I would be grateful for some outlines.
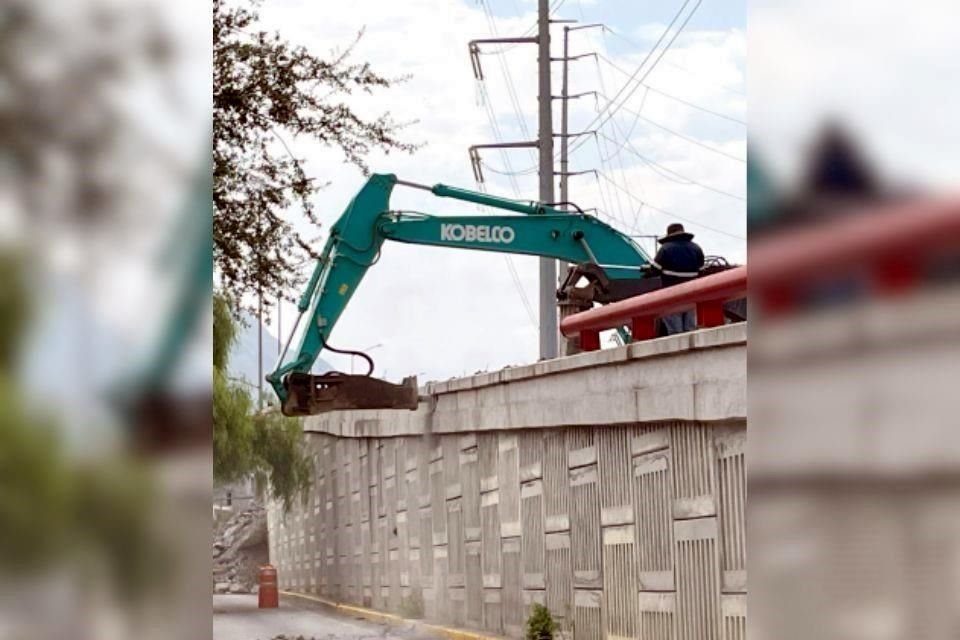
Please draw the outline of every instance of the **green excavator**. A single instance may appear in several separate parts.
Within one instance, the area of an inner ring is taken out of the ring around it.
[[[337,409],[417,408],[420,395],[415,377],[408,377],[399,385],[371,377],[373,362],[365,353],[332,348],[329,339],[337,322],[368,269],[376,263],[383,243],[387,241],[553,258],[572,264],[557,293],[559,303],[577,310],[620,300],[660,287],[659,278],[648,273],[649,257],[632,239],[582,210],[568,211],[543,203],[518,201],[439,184],[429,186],[401,180],[391,174],[372,174],[334,225],[298,305],[299,315],[280,357],[276,370],[265,377],[277,394],[283,414],[291,416],[311,415]],[[395,185],[430,191],[435,196],[479,204],[522,215],[437,216],[390,210],[389,200]],[[367,375],[350,375],[334,371],[315,376],[311,371],[322,350],[360,356],[370,365]],[[295,357],[284,363],[290,343],[304,315],[309,319]]]

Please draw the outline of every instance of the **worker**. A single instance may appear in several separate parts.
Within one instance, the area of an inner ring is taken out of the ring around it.
[[[701,247],[693,241],[693,234],[686,231],[681,223],[672,223],[668,225],[666,235],[658,239],[661,246],[647,271],[652,275],[660,275],[663,288],[689,281],[699,276],[705,261]],[[692,330],[697,328],[693,311],[686,311],[662,318],[663,334],[669,335]]]

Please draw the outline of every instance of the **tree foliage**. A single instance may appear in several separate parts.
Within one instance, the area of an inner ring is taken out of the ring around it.
[[[286,509],[290,510],[296,497],[309,487],[312,476],[312,465],[304,449],[300,421],[277,414],[254,414],[255,404],[246,388],[239,382],[232,380],[227,372],[229,350],[236,338],[237,330],[230,301],[224,294],[214,294],[214,320],[213,425],[214,477],[216,481],[227,483],[253,476],[269,485],[273,497],[283,502]]]
[[[278,34],[258,30],[258,14],[250,9],[231,5],[227,0],[214,0],[214,192],[214,256],[223,287],[240,300],[246,293],[290,291],[299,281],[295,266],[314,251],[285,217],[285,211],[297,207],[308,220],[317,225],[310,198],[322,186],[305,173],[303,160],[294,156],[286,142],[301,135],[342,152],[346,162],[368,171],[364,158],[373,150],[410,152],[415,148],[396,137],[401,126],[386,112],[372,120],[360,116],[345,101],[354,92],[372,93],[396,82],[373,71],[369,64],[352,62],[352,46],[341,55],[325,61],[301,46],[290,45]]]
[[[126,232],[157,205],[145,195],[144,181],[130,178],[146,170],[156,177],[149,188],[181,170],[155,148],[143,143],[142,127],[152,124],[154,109],[167,115],[181,111],[172,79],[177,61],[176,34],[161,14],[138,2],[94,2],[70,3],[71,11],[51,10],[51,4],[32,0],[6,0],[0,10],[0,76],[3,80],[3,98],[0,102],[0,148],[4,159],[3,190],[27,224],[41,226],[46,234],[57,229],[75,233],[78,222],[109,233]],[[150,85],[166,98],[153,104],[148,116],[128,110],[129,92]]]
[[[4,276],[0,282],[0,431],[0,574],[35,572],[93,561],[103,567],[112,579],[117,593],[125,598],[142,597],[160,581],[169,565],[169,550],[156,528],[149,512],[155,496],[152,481],[141,462],[122,456],[75,459],[65,448],[55,421],[38,415],[23,400],[23,391],[17,383],[17,357],[23,344],[31,308],[22,255],[3,252],[0,256]]]

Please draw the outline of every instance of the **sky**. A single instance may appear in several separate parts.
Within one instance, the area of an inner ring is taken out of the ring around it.
[[[960,142],[960,122],[955,115],[960,101],[960,56],[956,56],[957,36],[956,3],[952,0],[923,0],[906,4],[863,0],[850,0],[840,3],[829,0],[750,0],[749,12],[750,86],[749,90],[751,151],[758,150],[778,178],[785,181],[796,177],[799,161],[818,127],[828,118],[840,121],[854,133],[885,179],[896,184],[939,190],[954,190],[960,181],[960,164],[956,160],[956,150]]]
[[[571,144],[570,171],[599,170],[601,174],[570,177],[570,199],[585,209],[597,207],[599,216],[623,232],[636,235],[662,234],[668,223],[681,219],[708,253],[739,262],[745,261],[746,50],[744,2],[705,0],[644,82],[621,89],[681,6],[689,13],[697,1],[647,4],[606,0],[554,0],[554,17],[604,23],[611,30],[589,29],[570,33],[571,55],[596,51],[603,55],[570,63],[570,93],[597,91],[602,95],[570,101],[571,132],[586,127],[613,96],[620,107],[599,134]],[[358,0],[348,4],[285,0],[265,0],[260,10],[263,25],[321,55],[342,50],[362,28],[365,32],[354,52],[355,60],[368,61],[379,73],[409,79],[373,96],[351,96],[351,105],[370,117],[388,110],[398,121],[409,122],[404,139],[424,145],[413,156],[372,154],[371,169],[421,183],[444,183],[476,190],[467,150],[470,145],[498,141],[489,111],[503,140],[531,140],[537,131],[536,46],[520,45],[482,55],[483,86],[473,76],[466,43],[473,39],[529,33],[537,17],[533,0],[490,0],[490,4],[451,0]],[[537,259],[387,243],[379,263],[370,270],[330,338],[335,347],[361,349],[375,345],[376,375],[395,380],[415,373],[425,382],[537,361]],[[336,220],[365,179],[338,154],[303,139],[286,141],[307,163],[307,173],[332,184],[315,196],[315,208],[326,228]],[[536,157],[529,149],[483,154],[487,191],[528,200],[537,197]],[[439,215],[478,213],[476,207],[397,188],[391,206]],[[285,338],[295,314],[293,305],[284,305],[279,333]],[[552,56],[561,56],[562,25],[553,26]],[[561,65],[553,64],[553,93],[559,93]],[[332,365],[345,369],[350,365],[331,356]],[[639,238],[640,245],[652,252],[652,240]],[[558,100],[554,105],[555,128],[560,124]],[[496,172],[511,171],[522,174],[512,179]]]

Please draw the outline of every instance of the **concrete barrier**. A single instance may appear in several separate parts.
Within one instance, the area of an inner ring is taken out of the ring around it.
[[[532,603],[544,603],[559,620],[567,638],[635,637],[654,638],[739,638],[745,627],[745,538],[746,326],[742,323],[430,385],[425,390],[431,401],[414,412],[360,411],[329,414],[305,419],[304,428],[317,470],[310,502],[285,516],[276,504],[269,509],[271,560],[279,569],[281,588],[398,614],[520,638]]]

